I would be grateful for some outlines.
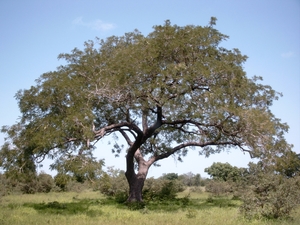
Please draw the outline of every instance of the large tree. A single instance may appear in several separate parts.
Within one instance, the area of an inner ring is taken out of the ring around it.
[[[69,54],[60,54],[58,58],[66,60],[66,64],[55,71],[43,74],[30,89],[19,91],[16,96],[22,116],[19,122],[12,126],[3,127],[2,131],[7,132],[8,138],[1,150],[1,165],[6,170],[20,171],[28,165],[33,170],[32,162],[42,160],[47,156],[54,158],[63,158],[88,160],[98,141],[109,136],[126,140],[126,176],[130,189],[128,201],[142,201],[142,189],[150,166],[172,155],[176,155],[179,160],[187,154],[188,150],[198,148],[200,154],[207,155],[234,148],[250,153],[252,157],[260,157],[275,151],[289,148],[282,135],[289,128],[273,115],[269,108],[279,95],[271,87],[258,83],[260,77],[248,78],[242,67],[247,58],[237,49],[229,50],[219,45],[229,37],[214,28],[216,19],[212,18],[208,26],[183,26],[171,25],[170,21],[166,21],[164,25],[154,26],[153,31],[145,37],[137,30],[120,37],[113,36],[103,40],[97,40],[98,46],[92,41],[86,42],[83,50],[75,49]],[[121,152],[123,146],[116,144],[114,151],[117,154]]]

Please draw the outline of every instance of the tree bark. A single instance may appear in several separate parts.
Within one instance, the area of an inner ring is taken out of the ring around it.
[[[146,177],[146,174],[141,174],[137,173],[139,174],[134,174],[133,176],[128,179],[127,175],[126,175],[129,185],[129,198],[128,196],[127,202],[142,202],[143,200],[142,195],[142,191]]]
[[[149,168],[151,164],[147,163],[143,158],[139,150],[139,148],[135,153],[133,158],[129,153],[126,157],[127,159],[127,169],[125,174],[129,185],[129,196],[127,200],[127,202],[142,202],[143,200],[142,195],[142,191],[144,184]],[[138,173],[136,174],[134,170],[134,163],[133,159],[134,158],[135,158],[138,164]]]

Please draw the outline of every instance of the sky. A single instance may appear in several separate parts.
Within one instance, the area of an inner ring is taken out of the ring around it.
[[[49,1],[33,0],[22,1],[16,0],[0,0],[0,126],[7,125],[13,125],[21,115],[14,96],[18,90],[30,88],[38,77],[46,72],[53,71],[64,62],[57,60],[58,53],[68,53],[76,47],[82,50],[84,41],[106,38],[113,35],[119,36],[137,29],[145,35],[151,32],[154,25],[162,25],[166,19],[179,26],[192,25],[206,26],[212,16],[218,19],[215,28],[230,38],[220,46],[230,49],[236,48],[249,57],[244,67],[248,77],[261,76],[265,79],[263,83],[271,86],[277,91],[282,93],[283,97],[274,103],[271,109],[275,116],[288,124],[290,128],[286,136],[287,141],[294,145],[293,151],[300,153],[300,0],[229,0],[225,1],[209,0],[147,0],[141,1],[135,0],[53,0]],[[171,157],[160,162],[162,167],[151,167],[147,177],[157,177],[165,173],[175,173],[182,174],[190,172],[195,174],[200,173],[202,177],[207,177],[203,170],[216,162],[227,162],[234,166],[241,167],[246,167],[251,160],[250,156],[235,149],[234,150],[211,156],[207,158],[198,155],[197,151],[191,151],[181,164]],[[111,146],[107,146],[107,141],[103,141],[94,152],[99,159],[105,159],[106,166],[113,166],[117,169],[125,170],[125,159],[123,155],[116,159],[111,153]],[[56,174],[48,169],[50,161],[45,161],[42,170],[47,173]],[[0,134],[0,145],[4,144],[4,134]]]

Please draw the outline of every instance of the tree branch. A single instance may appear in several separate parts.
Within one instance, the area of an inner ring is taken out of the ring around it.
[[[198,142],[189,142],[181,144],[173,148],[170,148],[169,151],[166,152],[159,155],[156,155],[152,157],[149,159],[149,163],[153,164],[154,162],[167,158],[171,155],[184,148],[189,147],[202,147],[202,148],[206,146],[226,145],[232,145],[240,147],[241,146],[237,143],[228,141],[222,142],[211,141],[211,142],[200,143]]]
[[[95,129],[94,131],[95,137],[96,139],[104,137],[104,136],[106,133],[112,131],[110,132],[121,131],[119,130],[123,127],[127,127],[131,130],[132,130],[138,134],[140,134],[142,135],[143,133],[138,126],[132,123],[128,122],[123,122],[116,124],[112,124],[104,127],[96,131]]]
[[[119,131],[125,139],[129,146],[132,146],[133,144],[133,143],[127,134],[124,130],[120,129]]]

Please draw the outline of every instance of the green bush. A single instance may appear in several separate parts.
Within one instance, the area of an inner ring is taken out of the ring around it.
[[[175,183],[176,182],[171,181],[169,182],[165,182],[160,191],[158,194],[158,196],[160,200],[167,199],[175,199],[176,195],[178,191],[176,186]]]
[[[145,183],[143,191],[143,199],[146,200],[158,200],[171,199],[175,199],[176,196],[178,192],[180,192],[184,190],[184,186],[181,181],[177,180],[162,179],[160,178],[158,179],[150,178],[145,181]]]
[[[0,197],[3,196],[10,194],[12,191],[12,186],[10,180],[11,179],[8,179],[5,175],[0,173]]]
[[[72,180],[68,182],[65,188],[65,191],[70,192],[75,192],[79,193],[85,190],[89,189],[90,185],[88,181],[86,181],[83,183],[79,182],[76,180]]]
[[[211,180],[208,182],[207,183],[205,187],[205,190],[215,196],[226,195],[232,193],[232,186],[230,182],[226,181]]]
[[[292,211],[299,206],[300,202],[300,176],[292,178],[287,178],[281,175],[273,173],[261,173],[254,177],[253,178],[253,184],[250,189],[242,198],[244,203],[240,208],[241,213],[248,218],[259,218],[263,217],[268,218],[273,218],[275,219],[280,218],[289,217]]]
[[[129,191],[129,189],[127,181],[125,176],[125,172],[121,170],[115,169],[114,169],[111,167],[110,167],[107,172],[104,172],[99,180],[98,187],[98,188],[102,194],[109,196],[114,196],[118,193],[122,192],[123,193],[128,193]]]
[[[65,191],[67,190],[67,186],[68,184],[71,180],[71,176],[66,174],[59,173],[54,177],[54,181],[57,187],[58,186],[60,189],[61,187],[61,190]]]
[[[51,175],[44,173],[42,173],[38,175],[38,190],[36,191],[40,192],[44,192],[46,193],[50,192],[55,185],[54,182],[54,180]]]
[[[117,192],[115,195],[115,201],[118,203],[122,203],[126,202],[126,201],[128,198],[128,193],[127,193],[120,191],[121,192]]]

